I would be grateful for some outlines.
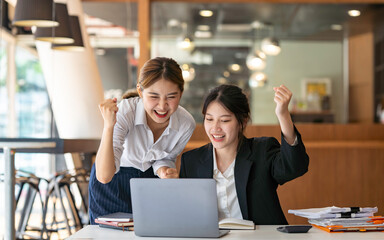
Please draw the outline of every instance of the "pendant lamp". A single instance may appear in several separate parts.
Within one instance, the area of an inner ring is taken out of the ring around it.
[[[69,17],[68,13],[67,6],[66,4],[59,3],[55,3],[55,10],[56,18],[59,23],[59,27],[41,28],[38,27],[35,33],[35,40],[45,41],[57,44],[70,44],[74,42],[74,40],[72,37],[71,31],[69,23]]]
[[[58,26],[59,24],[53,17],[53,0],[18,0],[16,4],[14,18],[12,24],[16,26],[27,27],[35,26],[40,27],[49,27]]]
[[[187,64],[186,63],[181,65],[182,73],[183,79],[184,77],[185,82],[189,82],[193,80],[194,80],[195,76],[196,75],[195,70],[192,66],[193,65]]]
[[[253,88],[263,87],[266,84],[267,78],[266,74],[262,72],[254,72],[250,77],[249,82],[249,86]]]
[[[266,56],[264,53],[264,52],[257,50],[254,49],[247,57],[246,59],[246,63],[247,67],[251,70],[263,70],[266,66]]]
[[[80,24],[78,16],[70,15],[69,18],[70,27],[72,31],[72,36],[74,40],[75,41],[71,44],[54,44],[52,45],[52,49],[57,50],[78,51],[83,51],[84,47],[82,35]]]
[[[281,48],[279,42],[277,38],[265,38],[261,43],[261,47],[264,53],[268,55],[276,56],[277,55],[281,52]]]

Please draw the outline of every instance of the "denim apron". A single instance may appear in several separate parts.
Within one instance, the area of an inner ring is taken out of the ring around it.
[[[154,175],[152,167],[144,172],[138,169],[131,167],[120,167],[120,171],[116,173],[110,182],[106,184],[101,183],[97,180],[96,176],[95,163],[92,167],[89,183],[89,210],[90,224],[95,224],[94,220],[99,216],[100,216],[116,212],[121,212],[132,213],[130,189],[130,178],[155,178],[158,177]]]

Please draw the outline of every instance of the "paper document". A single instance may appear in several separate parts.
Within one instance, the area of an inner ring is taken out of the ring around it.
[[[292,210],[288,210],[288,214],[289,213],[299,216],[311,219],[322,218],[346,218],[367,217],[372,216],[378,211],[378,207],[350,208],[352,207],[339,207],[331,206],[333,207],[315,208],[304,209]]]
[[[132,213],[116,212],[117,213],[113,213],[102,216],[99,216],[97,219],[101,221],[107,221],[124,222],[128,222],[133,221],[133,217]]]

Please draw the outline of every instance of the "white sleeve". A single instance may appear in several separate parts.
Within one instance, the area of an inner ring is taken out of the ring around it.
[[[122,156],[124,149],[124,143],[129,130],[129,127],[132,126],[134,118],[132,115],[134,116],[134,110],[129,107],[129,105],[120,103],[118,106],[119,109],[116,115],[117,122],[116,123],[114,127],[113,138],[113,145],[115,164],[116,169],[115,173],[117,173],[120,169],[121,156]]]
[[[184,119],[184,122],[180,128],[180,131],[178,135],[180,137],[176,145],[175,146],[166,158],[154,161],[152,164],[153,169],[155,176],[158,169],[165,166],[167,167],[174,168],[176,167],[176,164],[175,164],[177,156],[183,151],[185,147],[193,133],[196,126],[196,124],[192,116],[188,114],[188,118]]]

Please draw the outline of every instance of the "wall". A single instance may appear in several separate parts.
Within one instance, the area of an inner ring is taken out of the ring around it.
[[[105,50],[105,55],[97,55],[97,62],[101,77],[104,89],[106,90],[113,89],[120,89],[124,92],[128,87],[128,72],[127,53],[127,49],[116,48],[110,48]]]
[[[293,98],[297,99],[301,99],[301,82],[303,78],[331,78],[332,84],[332,94],[331,107],[335,114],[335,118],[336,122],[342,122],[342,112],[344,111],[343,94],[343,68],[342,49],[343,47],[341,42],[322,42],[300,41],[282,41],[281,46],[282,52],[276,56],[267,57],[267,66],[264,71],[268,77],[268,82],[266,86],[253,89],[251,102],[252,110],[252,124],[265,124],[278,123],[274,112],[275,104],[273,100],[274,94],[272,87],[284,84],[293,92]]]
[[[373,50],[374,36],[372,32],[371,32],[350,37],[349,42],[349,51],[350,55],[349,66],[349,96],[350,94],[349,103],[349,122],[372,123],[374,114],[373,111],[374,107],[373,98],[373,80],[374,62],[373,64],[374,57]]]

